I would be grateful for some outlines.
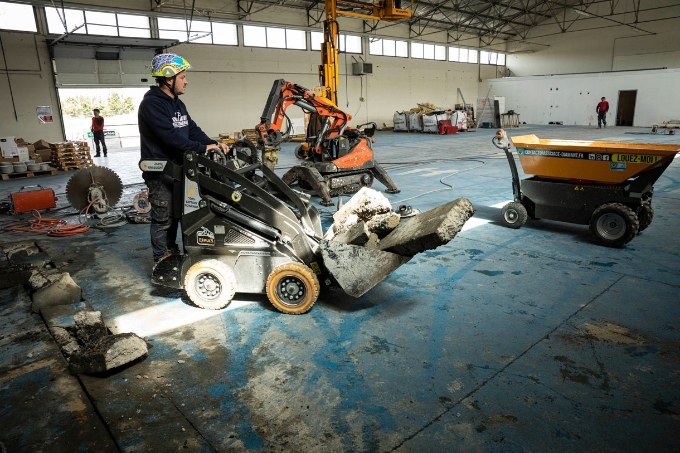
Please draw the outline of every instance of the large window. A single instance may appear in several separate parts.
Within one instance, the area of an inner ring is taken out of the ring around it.
[[[37,32],[34,13],[32,5],[26,5],[2,2],[0,2],[0,29],[34,32]]]
[[[49,33],[61,34],[67,31],[71,32],[75,27],[81,27],[73,33],[99,35],[150,38],[149,20],[146,16],[122,14],[46,7],[45,9]]]
[[[213,22],[194,20],[190,22],[183,19],[177,19],[160,17],[157,19],[159,31],[159,38],[164,39],[173,39],[184,42],[213,44],[226,45],[238,45],[238,40],[235,24]]]
[[[411,44],[411,58],[437,60],[446,61],[446,48],[445,46],[429,44],[413,42]]]
[[[362,54],[362,46],[361,37],[358,36],[339,34],[339,51],[342,52]],[[311,50],[320,50],[323,39],[323,33],[313,31],[310,36],[311,40]]]
[[[386,39],[371,39],[369,42],[369,53],[372,55],[377,55],[399,57],[408,57],[408,46],[406,41],[398,41]]]
[[[244,46],[261,47],[289,49],[305,50],[307,49],[305,32],[302,30],[268,27],[253,26],[243,25],[243,34]]]
[[[476,50],[468,49],[465,48],[449,47],[449,56],[448,60],[453,62],[472,63],[477,63],[477,57],[478,55]]]
[[[480,51],[480,63],[483,64],[495,65],[504,66],[505,64],[505,54],[499,53],[494,52]]]

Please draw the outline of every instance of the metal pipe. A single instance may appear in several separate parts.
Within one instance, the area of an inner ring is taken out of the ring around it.
[[[16,105],[13,96],[13,92],[11,84],[11,81],[9,73],[9,69],[7,64],[5,52],[1,34],[0,35],[0,51],[2,52],[8,84],[10,94],[12,102],[15,117],[15,121],[19,122],[18,121],[18,117],[16,109]]]

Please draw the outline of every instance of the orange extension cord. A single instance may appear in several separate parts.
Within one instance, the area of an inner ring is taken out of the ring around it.
[[[45,233],[49,236],[58,237],[65,237],[87,232],[91,227],[82,223],[67,225],[66,221],[62,219],[43,219],[38,210],[32,210],[32,214],[35,219],[8,225],[3,228],[4,231],[39,233]],[[96,198],[90,202],[85,210],[86,215],[90,208],[97,200]]]

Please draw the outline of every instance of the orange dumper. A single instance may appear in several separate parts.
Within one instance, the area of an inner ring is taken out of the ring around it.
[[[540,139],[534,135],[512,137],[509,141],[505,131],[499,130],[493,140],[495,146],[504,150],[512,171],[514,200],[502,208],[502,222],[510,228],[520,228],[529,217],[589,225],[592,233],[602,244],[612,247],[624,246],[652,222],[654,212],[652,207],[653,185],[680,151],[680,144],[654,144]],[[532,176],[520,181],[513,156],[509,149],[511,143],[515,146],[523,171]]]

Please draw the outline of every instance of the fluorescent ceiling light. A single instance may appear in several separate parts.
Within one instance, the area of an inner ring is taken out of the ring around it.
[[[581,15],[585,17],[596,17],[593,15],[585,11],[577,9],[573,9],[573,12],[577,14]]]

